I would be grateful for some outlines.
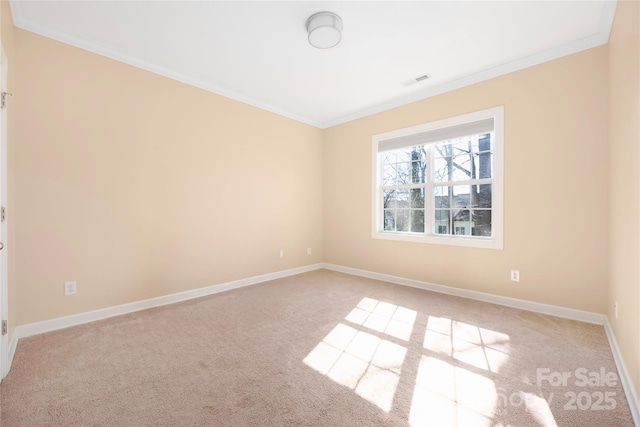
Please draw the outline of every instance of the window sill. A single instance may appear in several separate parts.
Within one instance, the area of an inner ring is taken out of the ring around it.
[[[444,236],[419,234],[415,233],[406,233],[384,232],[377,231],[372,233],[372,238],[376,239],[398,241],[440,245],[466,247],[488,249],[503,250],[503,240],[496,237],[489,238],[460,236]]]

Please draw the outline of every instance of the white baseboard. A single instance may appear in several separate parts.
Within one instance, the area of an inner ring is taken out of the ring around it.
[[[10,368],[11,367],[16,350],[18,341],[19,338],[17,336],[14,331],[12,335],[10,343],[8,355],[7,360],[8,358],[8,367]],[[9,369],[7,369],[6,373],[8,373]]]
[[[205,287],[162,296],[135,302],[77,314],[19,326],[15,328],[12,341],[12,349],[14,353],[18,339],[103,319],[192,299],[253,285],[268,281],[304,273],[322,268],[322,264],[314,264],[300,267],[252,277]],[[9,366],[13,357],[11,354]]]
[[[600,325],[604,325],[606,320],[606,315],[602,314],[556,306],[508,297],[442,285],[384,274],[363,270],[331,264],[325,263],[322,268],[330,270],[407,286],[465,298],[486,302],[564,318]]]
[[[610,344],[615,361],[630,409],[636,426],[640,426],[640,402],[637,395],[632,381],[623,358],[618,344],[608,319],[607,317],[604,325],[606,334]]]

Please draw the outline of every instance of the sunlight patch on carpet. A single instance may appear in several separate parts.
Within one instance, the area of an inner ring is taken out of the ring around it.
[[[510,350],[508,335],[444,317],[429,316],[424,334],[409,417],[411,425],[420,425],[427,420],[435,425],[490,425],[495,416],[498,394],[489,373],[497,373],[508,359]],[[356,394],[387,412],[391,410],[402,372],[402,366],[405,362],[417,315],[416,311],[387,302],[365,297],[349,313],[342,322],[337,324],[303,360],[305,364],[336,383],[353,390]]]
[[[399,382],[400,370],[406,354],[406,348],[363,331],[359,331],[341,323],[336,326],[307,356],[304,360],[305,364],[339,384],[353,389],[355,393],[387,412],[391,409],[396,389]]]
[[[401,370],[407,351],[406,347],[379,337],[366,330],[378,332],[403,341],[408,341],[411,335],[416,315],[415,311],[389,303],[369,298],[363,298],[357,306],[344,318],[351,326],[340,322],[304,359],[305,364],[339,384],[352,389],[357,394],[386,412],[390,411],[400,378]]]
[[[361,325],[367,328],[390,335],[403,340],[408,341],[411,335],[417,312],[412,310],[389,303],[365,297],[360,302],[344,319],[357,325]]]
[[[502,365],[509,359],[509,336],[506,334],[477,327],[477,326],[443,317],[429,316],[423,345],[425,349],[444,356],[450,357],[480,369],[492,371],[497,373]]]
[[[496,404],[497,393],[494,381],[484,376],[434,357],[422,356],[418,370],[409,419],[411,426],[430,425],[456,425],[491,426]]]

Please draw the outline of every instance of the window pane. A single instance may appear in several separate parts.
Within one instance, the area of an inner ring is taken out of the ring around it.
[[[491,138],[491,133],[486,134],[481,134],[468,137],[471,148],[471,152],[476,153],[487,151],[492,151]]]
[[[400,185],[405,185],[413,183],[423,183],[426,171],[425,150],[422,146],[418,147],[412,147],[381,153],[380,156],[382,164],[382,182],[383,186]]]
[[[436,209],[435,212],[435,216],[434,233],[439,234],[449,234],[450,216],[450,210],[444,210]]]
[[[434,145],[434,181],[439,182],[460,181],[472,179],[487,178],[492,178],[492,164],[491,141],[490,134],[474,136],[461,138]]]
[[[475,185],[471,186],[472,190],[472,195],[470,207],[491,208],[492,206],[492,184],[483,184],[481,185]]]
[[[469,206],[470,202],[470,185],[460,185],[452,187],[453,191],[453,207],[463,207],[465,208]]]
[[[414,147],[411,147],[411,183],[425,183],[426,167],[426,150],[424,146],[418,146]]]
[[[451,173],[451,160],[450,156],[445,158],[434,158],[434,173],[433,180],[436,182],[446,182],[450,181],[452,176]]]
[[[473,158],[472,147],[470,138],[460,138],[452,145],[453,153],[453,180],[458,181],[472,179],[473,163]]]
[[[434,200],[435,208],[450,208],[450,191],[451,187],[445,186],[435,186],[434,189]]]
[[[411,231],[414,232],[424,232],[424,210],[411,210]]]
[[[390,186],[395,185],[396,176],[395,174],[395,170],[390,168],[384,167],[382,173],[382,186]]]
[[[410,208],[410,190],[404,189],[398,190],[383,190],[383,208]]]
[[[385,168],[391,163],[395,163],[395,156],[393,152],[389,151],[385,152],[378,153],[378,160],[382,166],[384,168]]]
[[[493,148],[491,135],[492,134],[488,133],[486,134],[478,135],[478,152],[491,151],[492,151]]]
[[[468,155],[471,151],[472,147],[472,137],[461,137],[450,141],[452,149],[452,156],[455,157],[460,156],[464,156],[468,157]]]
[[[414,161],[411,165],[411,183],[425,183],[426,167],[426,162],[422,161]]]
[[[473,179],[492,178],[492,152],[484,152],[482,153],[473,153],[470,155],[471,161],[463,163],[462,157],[458,162],[458,157],[456,157],[456,164],[462,164],[464,168],[468,171],[468,175],[464,172],[468,179]]]
[[[491,208],[492,200],[492,193],[491,195],[492,188],[491,184],[483,184],[481,185],[471,185],[470,202],[469,207],[476,208],[478,207],[483,208]]]
[[[425,192],[424,188],[416,188],[418,189],[413,189],[409,190],[411,195],[411,208],[424,208],[424,204]]]
[[[397,156],[395,152],[385,152],[379,154],[378,159],[382,158],[382,182],[383,186],[394,185],[396,180],[396,171],[395,166],[397,162]]]
[[[478,158],[479,154],[477,153],[471,153],[470,156],[469,170],[470,172],[469,178],[472,179],[477,179],[479,174],[478,169]]]
[[[383,206],[385,209],[390,208],[396,208],[397,206],[396,195],[396,190],[384,190],[383,193]]]
[[[458,235],[470,235],[471,233],[470,210],[452,210],[453,230],[453,234]]]
[[[385,208],[384,213],[384,230],[387,231],[394,231],[395,229],[395,218],[394,211],[392,210],[386,210]]]
[[[472,152],[473,153],[477,153],[485,151],[491,151],[493,147],[492,146],[491,133],[482,134],[472,135],[455,139],[448,141],[453,147],[453,155],[458,154],[458,150],[459,148],[463,150]]]
[[[473,236],[482,236],[491,237],[492,233],[492,228],[491,217],[492,213],[491,210],[474,210],[472,215],[474,224],[473,231]]]
[[[438,143],[434,144],[434,150],[435,148],[434,157],[437,158],[444,158],[451,157],[453,153],[453,149],[451,143],[447,142]]]
[[[397,205],[400,208],[409,208],[410,206],[410,190],[406,189],[402,189],[398,190],[395,190]]]
[[[476,159],[477,163],[477,175],[479,179],[488,178],[492,178],[493,162],[493,152],[483,152],[478,154]]]
[[[492,147],[491,134],[476,135],[471,142],[470,140],[471,153],[473,153],[472,177],[475,179],[492,178]]]
[[[406,232],[410,231],[410,209],[402,209],[396,211],[396,231],[401,231]]]
[[[387,167],[392,164],[395,164],[397,161],[397,156],[395,152],[393,151],[387,151],[385,152],[379,153],[379,158],[383,159],[382,160],[383,167]]]
[[[426,158],[426,148],[422,145],[418,146],[410,147],[411,155],[411,160],[414,161],[424,161]]]
[[[411,183],[411,162],[403,162],[397,164],[396,168],[397,174],[397,178],[395,184],[398,185],[405,185]]]

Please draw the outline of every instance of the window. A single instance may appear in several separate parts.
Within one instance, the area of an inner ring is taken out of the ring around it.
[[[377,238],[498,249],[502,249],[503,187],[502,179],[503,153],[503,106],[373,136],[373,194],[372,237]]]

